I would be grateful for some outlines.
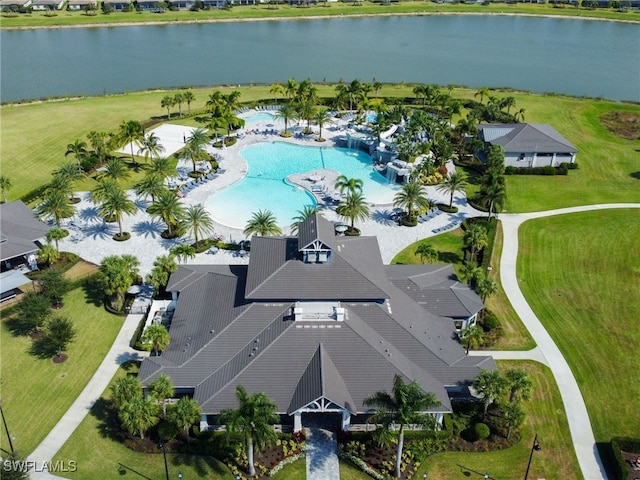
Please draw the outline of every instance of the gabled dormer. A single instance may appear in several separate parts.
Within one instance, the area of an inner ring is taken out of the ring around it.
[[[300,222],[298,229],[298,247],[304,263],[313,264],[325,264],[331,262],[331,255],[332,251],[335,247],[335,233],[333,224],[317,213]]]

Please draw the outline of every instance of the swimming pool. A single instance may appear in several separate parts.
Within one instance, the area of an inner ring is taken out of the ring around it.
[[[261,113],[255,113],[252,115],[248,117],[244,118],[244,119],[246,123],[250,123],[254,122],[261,121],[269,122],[274,121],[275,117],[272,114],[264,112],[259,112]]]
[[[315,199],[306,189],[288,184],[284,179],[291,174],[311,171],[315,169],[331,169],[349,177],[363,180],[363,193],[368,203],[390,204],[399,187],[388,184],[387,179],[373,168],[370,156],[361,151],[339,148],[301,146],[283,142],[264,142],[245,147],[240,151],[248,166],[247,175],[239,182],[210,196],[205,204],[215,220],[225,225],[243,229],[253,213],[259,210],[271,210],[281,228],[289,227],[298,211],[306,205],[315,205]],[[334,185],[327,185],[332,191]]]

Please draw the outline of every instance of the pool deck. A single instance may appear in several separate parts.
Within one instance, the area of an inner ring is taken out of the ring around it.
[[[143,276],[149,273],[153,267],[153,262],[158,256],[167,254],[172,247],[185,243],[193,243],[193,239],[186,237],[169,240],[162,239],[159,234],[166,228],[161,220],[151,218],[145,211],[151,202],[138,199],[133,191],[128,191],[129,197],[135,201],[138,208],[134,215],[122,217],[123,230],[131,233],[131,239],[125,242],[116,242],[111,238],[118,230],[117,224],[105,224],[98,213],[99,207],[89,200],[89,192],[78,192],[82,202],[76,205],[76,216],[63,225],[70,230],[70,235],[60,242],[60,249],[78,254],[87,261],[99,264],[106,256],[130,253],[140,260],[140,272]],[[284,123],[277,120],[252,122],[247,125],[247,132],[254,130],[262,133],[247,133],[232,147],[221,149],[210,147],[210,152],[220,154],[219,167],[223,172],[211,180],[192,189],[182,200],[184,205],[203,204],[212,193],[240,181],[246,174],[248,167],[240,152],[245,146],[268,141],[279,141],[308,146],[329,147],[336,145],[336,140],[345,133],[346,122],[340,121],[337,125],[321,130],[327,142],[316,142],[313,136],[295,135],[286,139],[276,134],[263,134],[265,130],[284,130]],[[464,218],[487,215],[470,207],[463,194],[455,194],[453,203],[460,211],[456,214],[443,213],[413,227],[401,227],[390,217],[395,208],[391,205],[372,205],[370,219],[355,224],[363,234],[377,236],[383,262],[388,263],[401,250],[413,242],[457,227]],[[291,181],[311,191],[313,185],[321,183],[332,190],[338,172],[320,169],[290,176]],[[250,258],[234,256],[230,251],[221,250],[215,254],[201,253],[186,263],[192,264],[247,264]],[[215,232],[229,242],[237,242],[248,239],[239,229],[215,222]],[[316,195],[321,213],[330,221],[340,223],[344,221],[335,212],[335,202],[325,202],[324,195]],[[425,187],[429,197],[441,203],[448,203],[448,196],[432,187]],[[185,174],[192,170],[191,162],[179,161],[177,174]],[[299,135],[304,126],[292,124],[288,129]],[[317,174],[323,182],[304,180],[313,174]],[[285,234],[289,233],[289,225],[281,225]]]

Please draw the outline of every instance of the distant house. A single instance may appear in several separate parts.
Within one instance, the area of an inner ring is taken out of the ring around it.
[[[74,11],[83,10],[88,5],[93,4],[97,6],[98,2],[98,0],[69,0],[67,7],[68,10]]]
[[[0,250],[1,270],[4,271],[19,268],[33,269],[37,267],[35,253],[41,246],[42,242],[50,227],[36,218],[35,214],[21,201],[15,201],[0,205]]]
[[[30,6],[33,0],[0,0],[0,9],[4,11],[4,10],[9,9],[14,9],[25,8]]]
[[[114,11],[124,11],[130,9],[131,9],[132,5],[130,1],[124,0],[104,0],[103,4],[109,5],[113,10]]]
[[[365,398],[380,390],[389,391],[397,374],[407,381],[416,380],[424,391],[434,393],[442,405],[428,411],[439,421],[452,409],[451,398],[470,397],[469,385],[483,369],[496,369],[492,356],[467,356],[457,338],[456,327],[473,320],[482,306],[476,294],[455,280],[450,266],[425,266],[383,265],[376,237],[335,236],[334,225],[318,214],[301,222],[297,237],[252,237],[250,265],[181,265],[172,275],[167,287],[177,305],[170,324],[171,343],[161,356],[145,357],[138,375],[145,388],[162,373],[170,376],[178,395],[191,395],[202,407],[201,430],[215,428],[220,410],[237,406],[235,387],[242,385],[250,392],[265,392],[276,404],[282,428],[298,431],[308,422],[320,418],[346,429],[362,427],[374,410],[364,405]]]
[[[31,5],[34,10],[61,10],[66,0],[33,0]]]
[[[548,124],[482,124],[478,126],[479,138],[487,145],[499,145],[503,147],[505,155],[505,166],[522,167],[534,167],[551,166],[556,167],[563,163],[574,163],[578,149]]]

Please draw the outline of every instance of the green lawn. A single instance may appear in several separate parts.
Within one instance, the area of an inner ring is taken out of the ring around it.
[[[611,210],[558,216],[525,222],[520,229],[520,248],[517,267],[520,286],[527,300],[557,344],[568,362],[579,384],[588,409],[597,442],[607,442],[615,435],[636,435],[640,430],[640,417],[638,413],[638,400],[640,396],[640,371],[638,359],[638,339],[640,335],[640,248],[640,215],[638,210]]]
[[[2,368],[2,405],[15,448],[24,454],[30,453],[44,438],[66,411],[86,385],[108,351],[121,327],[123,319],[108,313],[101,306],[96,306],[93,299],[81,287],[68,293],[64,301],[65,305],[59,313],[69,316],[74,322],[78,335],[68,349],[69,360],[61,364],[55,364],[49,359],[40,359],[28,353],[32,342],[29,337],[14,337],[7,327],[8,318],[2,320],[0,340]],[[7,445],[5,433],[3,428],[1,438],[3,447]]]
[[[523,433],[523,440],[518,444],[506,450],[489,453],[468,453],[448,452],[435,455],[427,459],[419,472],[428,472],[429,478],[450,480],[481,479],[484,472],[489,473],[491,478],[502,480],[521,480],[524,476],[534,435],[536,432],[543,450],[535,453],[529,474],[529,479],[566,480],[574,480],[582,478],[572,444],[561,398],[551,371],[546,367],[535,362],[499,361],[498,366],[501,371],[511,368],[523,368],[530,374],[535,383],[532,399],[524,404],[527,414],[526,424]]]
[[[549,5],[527,4],[491,4],[487,5],[439,4],[428,1],[396,2],[386,5],[364,1],[359,4],[323,3],[302,8],[296,6],[280,5],[274,9],[266,5],[236,6],[228,10],[214,9],[196,12],[186,11],[167,12],[160,14],[149,12],[119,12],[106,15],[100,12],[96,15],[88,16],[83,12],[72,12],[66,11],[56,12],[56,16],[46,16],[44,12],[35,12],[29,15],[20,15],[13,17],[3,15],[2,28],[47,26],[153,22],[162,23],[209,21],[219,20],[223,21],[247,19],[308,17],[312,16],[359,15],[380,15],[454,13],[473,13],[516,14],[572,16],[630,21],[640,21],[638,14],[634,12],[617,12],[612,9],[554,8]]]

